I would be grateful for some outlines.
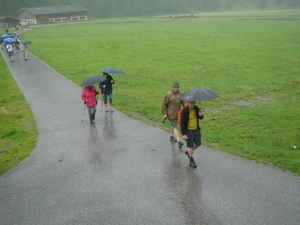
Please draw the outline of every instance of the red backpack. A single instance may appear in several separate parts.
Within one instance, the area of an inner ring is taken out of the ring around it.
[[[179,126],[181,126],[181,118],[182,112],[184,108],[183,106],[178,112],[178,113],[177,119]]]

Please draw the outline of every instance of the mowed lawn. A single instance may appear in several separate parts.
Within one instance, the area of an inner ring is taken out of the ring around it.
[[[80,86],[81,80],[92,74],[100,74],[100,70],[106,67],[118,67],[125,71],[125,75],[112,75],[116,81],[114,88],[114,107],[134,118],[169,131],[169,124],[162,125],[163,116],[160,111],[161,103],[164,96],[171,88],[173,82],[179,82],[183,92],[195,87],[206,87],[214,89],[221,97],[212,101],[198,102],[205,114],[205,118],[201,123],[203,144],[214,148],[300,174],[300,125],[299,121],[300,107],[300,20],[276,19],[193,19],[115,19],[91,21],[83,23],[54,26],[36,27],[31,31],[23,34],[23,38],[32,40],[33,44],[29,46],[29,50],[60,73]],[[195,154],[201,154],[201,149]]]
[[[11,75],[9,70],[2,56],[0,56],[0,92],[1,96],[0,101],[0,174],[17,165],[25,158],[26,158],[35,147],[37,142],[37,137],[38,133],[33,114],[28,103]]]

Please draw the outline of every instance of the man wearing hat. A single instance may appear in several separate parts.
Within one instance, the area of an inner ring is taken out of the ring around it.
[[[171,125],[171,132],[170,141],[178,142],[178,146],[181,148],[183,146],[183,142],[180,141],[179,133],[177,128],[178,124],[178,120],[177,122],[178,117],[178,113],[181,108],[181,105],[185,105],[183,100],[181,100],[182,95],[179,90],[180,87],[178,82],[175,82],[172,87],[172,90],[167,93],[164,98],[162,104],[161,111],[164,116],[164,118],[169,120]]]

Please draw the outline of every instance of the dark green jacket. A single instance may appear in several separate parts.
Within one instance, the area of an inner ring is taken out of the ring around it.
[[[182,106],[184,103],[181,99],[182,95],[179,91],[176,95],[172,90],[168,92],[164,98],[162,104],[161,111],[163,115],[167,114],[169,120],[177,120],[177,116],[178,112],[181,108],[181,104]]]

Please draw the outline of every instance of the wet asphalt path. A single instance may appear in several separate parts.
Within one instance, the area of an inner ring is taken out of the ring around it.
[[[7,56],[3,54],[12,74],[29,103],[34,113],[40,134],[37,147],[23,163],[0,176],[0,225],[71,225],[84,224],[141,225],[165,224],[238,225],[300,225],[300,178],[288,173],[203,146],[195,154],[195,160],[198,165],[196,170],[189,167],[187,158],[181,149],[169,141],[169,134],[165,132],[129,118],[117,110],[113,113],[100,112],[99,105],[95,125],[89,125],[87,112],[82,123],[83,104],[80,98],[81,89],[30,54],[28,62],[24,61],[21,54],[15,53],[15,63],[9,63]]]

